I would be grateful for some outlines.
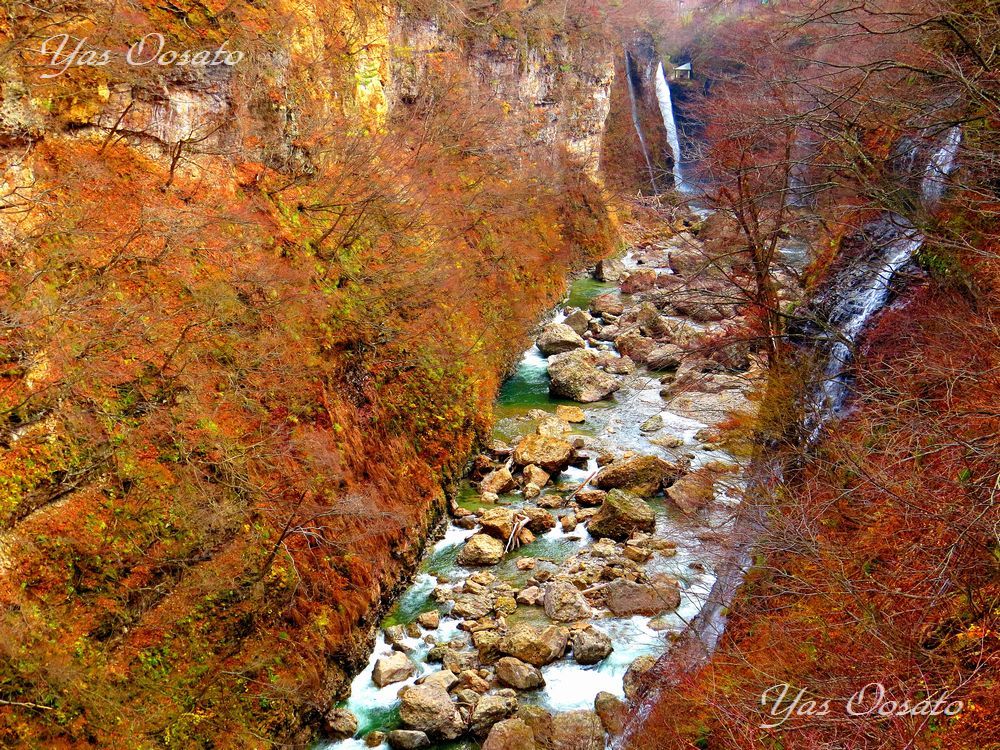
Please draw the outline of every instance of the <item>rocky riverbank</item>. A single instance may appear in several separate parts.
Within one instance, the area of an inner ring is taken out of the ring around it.
[[[701,608],[715,579],[715,565],[724,555],[740,488],[740,462],[727,448],[723,423],[734,414],[752,411],[750,396],[763,374],[745,333],[731,265],[694,231],[684,231],[668,240],[637,247],[622,258],[603,262],[575,286],[568,302],[542,330],[501,396],[495,441],[473,461],[466,488],[452,505],[452,524],[425,560],[420,574],[386,621],[368,666],[354,681],[351,699],[329,717],[328,732],[351,738],[330,747],[426,747],[468,739],[489,748],[602,748],[621,725],[624,699],[635,693],[641,675]],[[794,273],[789,270],[786,295],[795,294]]]

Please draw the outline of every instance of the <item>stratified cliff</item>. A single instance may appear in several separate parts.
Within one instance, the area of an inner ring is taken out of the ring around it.
[[[308,740],[356,667],[382,602],[410,570],[444,503],[444,490],[487,423],[494,391],[537,313],[560,295],[567,270],[609,249],[614,235],[597,174],[613,74],[609,44],[600,25],[539,5],[469,19],[369,2],[184,3],[11,4],[0,22],[3,97],[0,109],[0,561],[0,745],[36,747],[266,747],[273,740]],[[233,65],[179,65],[182,50],[243,53]],[[142,38],[169,57],[129,65],[128,52]]]

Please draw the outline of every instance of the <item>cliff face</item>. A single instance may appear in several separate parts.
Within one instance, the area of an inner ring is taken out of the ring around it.
[[[138,3],[124,16],[114,4],[22,6],[3,20],[3,100],[0,106],[0,295],[0,743],[13,746],[186,747],[210,737],[216,746],[259,747],[268,739],[307,738],[360,661],[382,602],[412,568],[428,530],[444,509],[444,489],[487,424],[499,377],[522,349],[521,338],[539,312],[561,295],[566,270],[609,248],[611,225],[595,180],[612,71],[603,41],[569,49],[557,27],[461,33],[378,4],[328,2],[231,5],[205,2],[185,7]],[[127,50],[148,34],[162,35],[166,50],[239,50],[245,57],[233,66],[128,65]],[[64,34],[87,41],[75,57],[42,55],[47,38]]]

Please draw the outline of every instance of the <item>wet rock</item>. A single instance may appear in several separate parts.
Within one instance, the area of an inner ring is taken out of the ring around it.
[[[328,738],[338,740],[353,737],[358,730],[358,720],[349,710],[341,708],[334,708],[327,712],[323,718],[323,729],[325,734]]]
[[[552,728],[552,750],[605,750],[605,739],[604,730],[599,717],[594,711],[585,709],[558,714],[553,717]]]
[[[382,629],[387,643],[392,646],[401,643],[406,637],[405,628],[401,625],[394,625]]]
[[[528,725],[518,717],[498,722],[492,727],[488,736],[482,747],[482,750],[536,750],[536,746],[533,733]]]
[[[707,470],[698,470],[678,480],[667,489],[667,496],[680,510],[687,514],[693,514],[711,504],[715,497],[715,484],[718,474]]]
[[[500,615],[507,615],[511,614],[516,610],[517,606],[516,599],[512,596],[508,596],[502,595],[497,597],[494,606],[495,611]]]
[[[536,606],[542,604],[544,597],[544,592],[539,586],[528,586],[517,594],[516,601],[520,604],[530,606]]]
[[[532,500],[540,496],[541,492],[541,488],[537,485],[532,483],[528,483],[523,487],[522,493],[525,499]]]
[[[628,272],[623,262],[619,257],[600,260],[594,270],[594,278],[603,282],[616,283]]]
[[[485,679],[475,670],[464,670],[459,676],[459,687],[470,690],[478,694],[485,694],[490,688],[489,682]]]
[[[500,649],[506,654],[538,667],[543,666],[560,658],[565,651],[568,642],[569,632],[565,627],[551,626],[540,628],[524,624],[517,626],[500,641]]]
[[[502,467],[491,472],[480,482],[479,489],[481,493],[492,493],[498,495],[509,492],[515,488],[516,483],[510,471],[506,467]]]
[[[656,456],[635,456],[604,467],[591,482],[597,487],[604,490],[617,489],[625,490],[635,495],[650,497],[656,494],[664,487],[676,480],[683,472],[680,467]]]
[[[546,326],[536,342],[539,349],[546,357],[582,348],[586,345],[584,341],[578,333],[568,325],[561,323],[553,323]]]
[[[499,440],[493,440],[487,448],[490,454],[496,458],[502,460],[506,460],[512,454],[512,448],[507,444]]]
[[[655,513],[649,505],[636,495],[614,488],[608,494],[596,515],[589,521],[588,530],[594,537],[606,537],[620,541],[624,541],[630,537],[633,532],[640,531],[653,532],[655,528]]]
[[[599,369],[597,365],[600,360],[594,352],[589,350],[578,350],[554,357],[549,361],[548,370],[550,381],[550,392],[554,395],[585,403],[595,402],[605,399],[621,387],[616,379]]]
[[[479,619],[486,616],[493,608],[492,602],[487,595],[471,594],[462,594],[456,598],[455,603],[451,612],[452,616],[465,619]]]
[[[624,729],[627,712],[625,704],[616,696],[604,691],[598,693],[595,699],[595,709],[606,732],[613,736],[620,736]]]
[[[640,292],[649,291],[656,287],[657,274],[654,269],[639,269],[626,275],[621,282],[621,290],[623,294],[634,294]]]
[[[499,633],[494,630],[489,631],[480,631],[473,634],[473,643],[477,650],[479,659],[482,663],[487,664],[493,663],[503,655],[500,646],[501,637]],[[469,664],[470,668],[475,664]]]
[[[639,563],[646,563],[653,555],[653,551],[649,549],[629,544],[627,544],[623,551],[624,556],[631,561]]]
[[[646,362],[649,369],[655,371],[675,371],[681,365],[684,352],[681,348],[673,344],[666,344],[657,346],[651,350]]]
[[[422,685],[427,684],[431,684],[438,685],[448,691],[458,683],[458,677],[450,670],[445,669],[434,672],[423,677],[417,682]]]
[[[576,527],[578,523],[576,514],[572,512],[565,514],[559,518],[560,525],[563,531],[567,533],[572,532]]]
[[[497,468],[496,462],[486,455],[480,454],[473,459],[469,472],[469,476],[474,480],[480,480],[491,472]]]
[[[629,700],[635,699],[640,693],[642,689],[644,680],[644,676],[652,670],[656,663],[656,658],[649,655],[638,657],[631,665],[624,676],[624,692]]]
[[[414,639],[419,638],[422,634],[418,624],[413,622],[410,622],[403,627],[408,638]]]
[[[478,519],[483,532],[505,543],[512,535],[515,527],[516,515],[511,508],[503,507],[499,508],[491,508],[484,511]]]
[[[503,657],[497,662],[496,669],[497,679],[504,684],[520,690],[528,690],[545,686],[545,681],[541,672],[538,668],[513,657]]]
[[[604,502],[607,493],[601,490],[586,489],[581,491],[576,494],[575,499],[578,504],[585,507],[598,507]]]
[[[476,533],[466,542],[458,556],[457,561],[459,565],[472,566],[485,566],[497,564],[502,559],[504,552],[504,543],[497,539],[485,533]]]
[[[516,693],[509,689],[502,689],[493,694],[488,694],[481,697],[472,713],[470,721],[470,729],[475,736],[486,736],[493,725],[511,716],[517,711],[518,703]]]
[[[607,315],[618,316],[624,312],[624,305],[620,297],[617,293],[612,292],[597,296],[591,300],[589,307],[590,312],[594,315],[603,317]]]
[[[423,627],[430,630],[438,629],[440,622],[440,614],[438,610],[430,610],[432,611],[424,612],[417,616],[417,622]]]
[[[548,416],[541,420],[536,429],[537,434],[549,437],[559,438],[563,438],[571,432],[571,428],[569,423],[555,416]]]
[[[390,684],[406,680],[416,673],[416,665],[404,653],[396,652],[389,656],[380,658],[376,661],[372,678],[374,683],[380,688]]]
[[[615,345],[618,351],[624,356],[629,357],[632,361],[640,363],[645,363],[656,346],[656,342],[652,339],[630,330],[615,338]]]
[[[644,421],[640,426],[640,431],[646,433],[652,433],[661,430],[664,426],[664,421],[662,415],[657,414]]]
[[[575,308],[567,311],[566,318],[561,322],[570,328],[582,337],[589,329],[592,318],[587,312]]]
[[[563,405],[558,405],[555,412],[556,416],[570,423],[582,423],[586,421],[585,413],[579,407]]]
[[[400,695],[400,720],[409,728],[423,732],[430,736],[446,739],[455,739],[465,732],[465,723],[447,691],[438,685],[430,684],[406,688]],[[391,738],[394,733],[390,733],[390,743]]]
[[[515,565],[518,570],[523,571],[530,570],[534,568],[537,562],[536,558],[526,557],[516,559]]]
[[[370,748],[374,748],[379,746],[386,742],[387,736],[385,732],[376,730],[368,733],[364,738],[365,745]]]
[[[534,465],[528,465],[523,468],[522,473],[524,479],[526,483],[534,484],[540,488],[544,487],[550,481],[550,474],[539,467]]]
[[[573,449],[570,443],[559,438],[534,434],[526,436],[518,445],[514,452],[514,459],[517,464],[522,466],[533,465],[538,466],[550,474],[560,472],[569,465],[573,453]]]
[[[558,494],[550,492],[544,496],[539,498],[537,502],[539,507],[550,509],[555,509],[562,508],[565,504],[566,501],[564,497]]]
[[[550,619],[559,622],[572,622],[587,619],[593,616],[593,611],[582,593],[573,585],[564,581],[556,581],[546,584],[543,603],[546,614]]]
[[[613,650],[611,638],[606,634],[592,625],[575,632],[572,637],[573,658],[581,665],[588,665],[597,664],[608,656]]]
[[[407,730],[395,730],[389,732],[386,739],[390,747],[394,750],[420,750],[424,748],[430,747],[430,741],[427,734],[423,731]]]
[[[529,518],[526,528],[537,534],[544,533],[556,527],[556,520],[554,515],[546,510],[539,508],[527,507],[521,509],[520,513]]]
[[[650,583],[641,583],[624,579],[618,579],[610,582],[603,590],[606,606],[615,616],[630,616],[637,615],[654,616],[667,611],[674,611],[681,604],[678,583],[667,575],[654,576]]]
[[[636,372],[636,365],[632,358],[628,356],[610,356],[603,359],[601,365],[605,372],[615,375],[628,375]]]

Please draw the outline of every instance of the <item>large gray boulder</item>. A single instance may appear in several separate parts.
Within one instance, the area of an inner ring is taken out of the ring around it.
[[[550,382],[550,391],[553,395],[573,400],[582,403],[590,403],[606,399],[620,388],[620,383],[614,377],[599,369],[600,358],[591,350],[577,350],[551,358],[548,368]]]
[[[563,323],[553,323],[546,326],[536,342],[536,344],[544,356],[550,356],[578,349],[584,348],[586,344],[579,334],[570,326]]]
[[[645,501],[633,494],[614,488],[608,493],[599,509],[589,522],[588,530],[594,537],[603,537],[625,542],[634,532],[644,532],[651,533],[655,531],[655,512]]]
[[[422,750],[431,746],[430,740],[425,732],[413,730],[395,730],[388,733],[387,737],[387,741],[390,747],[394,750]]]
[[[373,673],[373,682],[380,688],[393,683],[404,681],[416,673],[416,665],[403,653],[398,651],[388,656],[377,659]]]

